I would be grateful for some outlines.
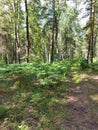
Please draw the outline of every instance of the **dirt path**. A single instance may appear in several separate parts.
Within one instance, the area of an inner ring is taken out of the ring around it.
[[[19,125],[18,121],[16,119],[20,117],[21,121],[23,120],[27,121],[28,119],[29,124],[30,124],[27,130],[98,130],[98,74],[73,72],[71,72],[70,76],[67,82],[65,81],[59,86],[55,88],[57,89],[46,89],[44,93],[44,91],[41,92],[39,91],[32,94],[37,98],[32,99],[35,100],[39,106],[34,110],[33,105],[34,107],[34,102],[30,102],[33,96],[29,96],[29,98],[26,98],[25,93],[21,93],[21,91],[18,95],[9,91],[4,89],[6,88],[1,87],[0,90],[0,105],[5,106],[5,103],[7,103],[7,108],[9,105],[9,109],[11,107],[10,113],[13,118],[12,122],[10,121],[11,119],[5,124],[2,117],[0,124],[0,130],[15,130],[16,126],[17,125]],[[37,110],[38,111],[45,112],[40,115],[42,116],[38,115]],[[37,125],[42,123],[45,124],[41,126],[36,129]],[[23,118],[18,114],[22,112],[23,112]],[[34,114],[36,115],[37,113],[38,117],[34,119]],[[12,113],[15,113],[16,111],[16,116]],[[40,96],[41,94],[43,95],[41,98]],[[23,102],[24,106],[21,106]],[[39,95],[39,97],[36,97],[37,94],[37,96]],[[17,124],[16,125],[16,120],[17,122]],[[44,100],[43,97],[43,96],[44,96]]]
[[[82,73],[83,74],[73,74],[72,80],[73,81],[69,83],[71,88],[68,93],[67,98],[67,109],[66,109],[68,112],[68,118],[67,118],[63,127],[63,130],[98,130],[98,75],[94,74],[89,74],[91,73],[86,74]],[[79,79],[80,81],[80,83],[74,83],[77,82],[75,79]],[[76,76],[78,78],[73,78]]]

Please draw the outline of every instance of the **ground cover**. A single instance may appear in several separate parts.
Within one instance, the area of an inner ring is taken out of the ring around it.
[[[61,63],[47,64],[27,64],[15,65],[1,66],[0,69],[0,130],[97,130],[98,128],[98,74],[94,72],[80,71],[79,66],[75,64],[73,66],[71,62],[59,62]]]

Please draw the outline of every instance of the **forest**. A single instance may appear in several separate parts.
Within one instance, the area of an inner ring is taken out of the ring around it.
[[[98,130],[98,0],[0,0],[0,68],[0,130]]]

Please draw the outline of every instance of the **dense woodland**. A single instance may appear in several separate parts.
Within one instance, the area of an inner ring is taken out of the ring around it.
[[[98,130],[98,0],[0,0],[0,130]]]
[[[30,0],[29,1],[25,0],[4,0],[0,2],[0,36],[1,40],[0,45],[0,59],[4,62],[8,64],[17,63],[28,62],[32,62],[36,60],[38,60],[44,62],[50,62],[63,60],[68,59],[72,59],[76,57],[81,57],[85,59],[89,62],[93,62],[93,59],[98,57],[98,52],[97,54],[98,47],[97,43],[98,35],[97,31],[98,27],[98,1],[96,0],[85,0],[81,1],[77,0],[73,0],[68,1],[64,0],[47,0],[43,1],[37,0],[34,1]],[[84,22],[86,24],[83,24],[83,20]]]

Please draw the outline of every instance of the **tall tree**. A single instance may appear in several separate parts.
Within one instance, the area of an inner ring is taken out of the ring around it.
[[[51,45],[51,62],[55,61],[54,60],[54,53],[55,39],[55,0],[52,0],[52,7],[53,15],[52,28],[52,32]]]
[[[89,28],[90,28],[89,30],[89,34],[88,38],[89,36],[88,45],[88,50],[87,57],[87,61],[93,63],[94,53],[94,27],[95,21],[94,23],[95,19],[95,8],[96,0],[90,0],[89,3],[89,8],[90,12],[89,17]]]
[[[27,0],[25,0],[25,8],[26,22],[26,61],[29,62],[29,58],[30,50],[30,45],[29,32],[29,22],[28,9],[28,5]]]

